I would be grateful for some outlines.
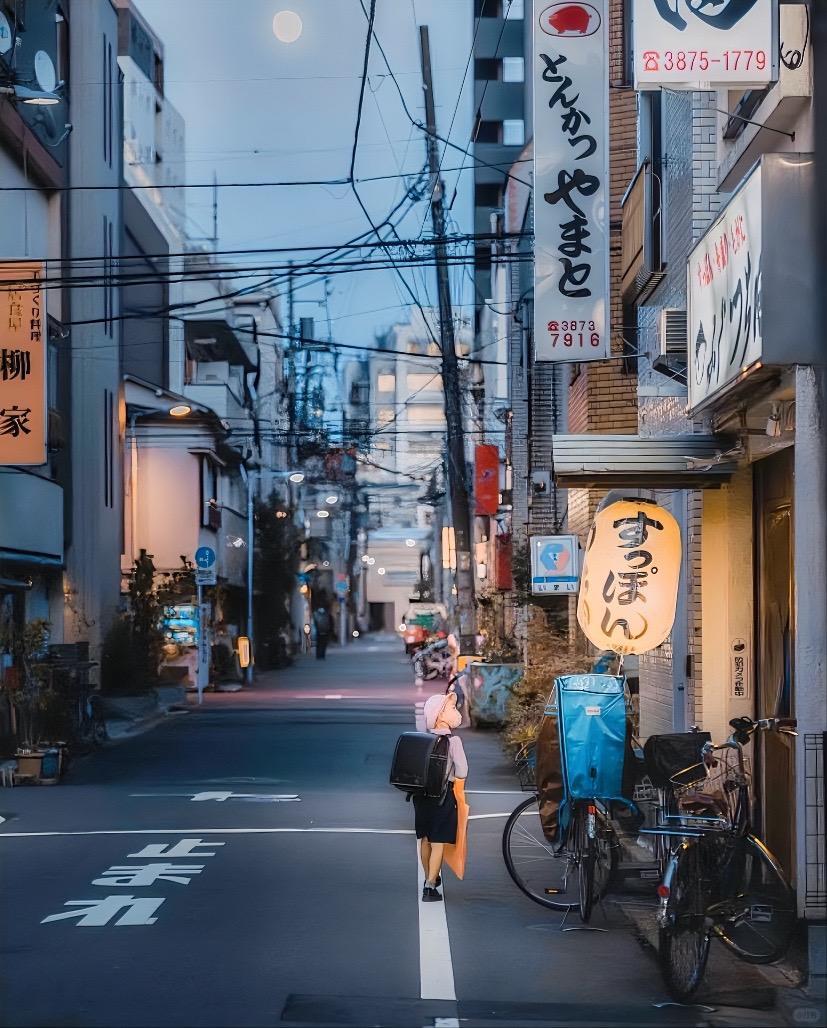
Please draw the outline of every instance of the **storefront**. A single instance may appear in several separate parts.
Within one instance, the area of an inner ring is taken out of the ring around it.
[[[824,852],[817,825],[823,825],[823,772],[818,770],[818,751],[823,749],[825,722],[824,684],[825,580],[818,566],[824,562],[824,451],[822,342],[812,303],[796,301],[815,290],[816,247],[811,216],[815,172],[810,155],[764,155],[688,257],[688,329],[689,415],[707,422],[716,435],[731,437],[738,469],[725,491],[703,494],[702,545],[703,725],[718,737],[732,716],[793,717],[798,721],[798,739],[767,732],[757,735],[752,754],[756,830],[781,861],[796,888],[801,916],[816,919],[825,915]]]

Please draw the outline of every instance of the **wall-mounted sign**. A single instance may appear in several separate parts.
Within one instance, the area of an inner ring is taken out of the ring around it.
[[[499,508],[499,473],[500,469],[499,450],[496,445],[484,444],[478,444],[475,448],[474,487],[475,511],[477,515],[496,515]]]
[[[699,90],[703,89],[760,87],[778,79],[778,0],[634,0],[633,19],[635,88],[639,90],[666,86],[673,89]]]
[[[46,368],[47,324],[44,298],[41,293],[40,282],[44,275],[44,265],[39,262],[17,262],[10,265],[0,265],[0,465],[41,465],[47,462],[47,413]]]
[[[610,504],[596,514],[586,547],[577,610],[578,623],[590,642],[600,649],[607,649],[623,654],[640,654],[659,646],[671,632],[675,616],[681,557],[680,528],[671,513],[653,502],[640,499],[625,499]]]
[[[749,650],[747,641],[740,638],[732,639],[730,655],[730,695],[732,699],[745,700],[751,699],[750,671],[749,660]]]
[[[610,350],[609,291],[608,13],[606,0],[583,2],[534,0],[533,57],[534,94],[535,270],[534,290],[535,358],[539,361],[584,361],[608,358]]]
[[[531,592],[536,595],[577,593],[580,570],[580,554],[578,537],[574,535],[558,535],[556,536],[533,536],[530,540],[531,570]]]
[[[690,409],[736,378],[760,358],[762,351],[762,229],[761,170],[760,166],[736,194],[710,229],[701,239],[688,258],[688,287],[689,403]]]

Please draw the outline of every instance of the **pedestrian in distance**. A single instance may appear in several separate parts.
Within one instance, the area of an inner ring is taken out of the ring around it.
[[[443,898],[437,887],[441,884],[441,872],[446,846],[457,843],[458,827],[458,807],[454,782],[464,783],[468,773],[468,762],[461,740],[452,734],[452,730],[460,727],[463,718],[457,707],[457,693],[432,695],[424,705],[425,730],[433,734],[450,736],[448,755],[448,789],[442,799],[423,796],[414,796],[416,838],[420,841],[420,855],[425,877],[422,895],[422,902],[440,902]]]
[[[316,658],[323,660],[326,658],[326,651],[332,628],[332,620],[328,611],[323,607],[318,607],[313,614],[313,620],[316,636]]]

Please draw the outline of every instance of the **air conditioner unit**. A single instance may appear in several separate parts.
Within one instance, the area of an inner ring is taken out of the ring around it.
[[[660,311],[659,332],[659,347],[661,356],[680,356],[686,359],[687,351],[687,313],[685,309],[671,308],[665,308]]]

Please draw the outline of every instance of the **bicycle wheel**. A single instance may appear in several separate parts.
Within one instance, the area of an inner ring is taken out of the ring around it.
[[[582,802],[577,805],[574,815],[573,832],[575,843],[575,859],[577,860],[578,874],[579,909],[581,921],[586,924],[590,919],[595,896],[595,875],[597,840],[596,812],[593,804]]]
[[[564,911],[578,905],[578,881],[573,856],[568,850],[550,842],[544,833],[540,817],[538,796],[532,795],[515,808],[506,823],[503,831],[502,848],[505,865],[514,882],[528,898],[546,908]]]
[[[736,841],[732,856],[722,874],[722,885],[727,898],[710,909],[716,921],[712,932],[743,961],[756,964],[770,963],[782,957],[789,947],[795,930],[797,914],[795,896],[775,858],[759,839],[750,835]]]
[[[669,993],[676,1001],[683,1002],[692,996],[702,981],[709,953],[710,935],[705,923],[707,900],[703,874],[701,850],[697,844],[684,842],[672,857],[666,878],[670,888],[665,917],[659,931],[659,959],[662,975]]]

